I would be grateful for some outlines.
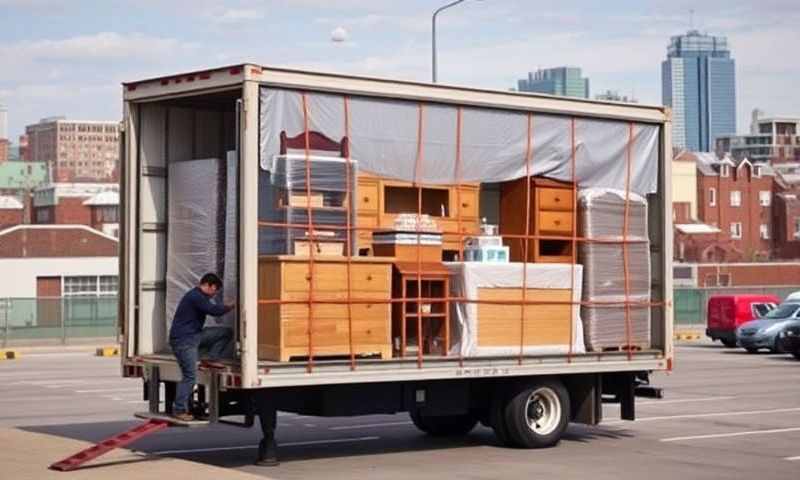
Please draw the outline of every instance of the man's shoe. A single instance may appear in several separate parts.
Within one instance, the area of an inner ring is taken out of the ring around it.
[[[191,414],[187,412],[182,412],[178,413],[175,413],[172,417],[180,421],[188,422],[195,421],[195,417]]]

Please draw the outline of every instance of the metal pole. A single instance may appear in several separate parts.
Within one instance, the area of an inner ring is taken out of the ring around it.
[[[11,301],[10,299],[4,299],[0,303],[3,307],[4,317],[4,331],[3,344],[3,348],[7,347],[8,343],[9,330],[8,319],[8,309],[10,309],[10,305]]]
[[[438,14],[446,9],[452,7],[465,1],[466,0],[455,0],[435,10],[432,16],[432,82],[437,84],[437,59],[436,36],[436,22]]]
[[[60,297],[58,300],[60,304],[60,313],[62,333],[62,345],[66,345],[67,335],[66,331],[65,310],[66,305],[65,301],[65,297]]]

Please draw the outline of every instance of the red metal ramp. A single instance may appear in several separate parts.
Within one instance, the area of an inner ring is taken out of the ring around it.
[[[170,426],[171,422],[159,419],[151,419],[146,422],[122,433],[116,435],[71,456],[52,464],[49,468],[53,470],[62,471],[70,471],[76,469],[85,463],[105,454],[114,449],[123,447],[150,434],[160,431]]]

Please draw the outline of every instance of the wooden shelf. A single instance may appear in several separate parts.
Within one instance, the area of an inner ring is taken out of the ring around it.
[[[422,318],[446,318],[447,314],[443,312],[439,313],[425,313],[421,314]],[[411,317],[415,318],[421,316],[414,312],[406,312],[405,316],[408,318]]]

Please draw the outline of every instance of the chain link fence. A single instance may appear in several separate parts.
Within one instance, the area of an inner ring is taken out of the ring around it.
[[[82,343],[94,340],[109,340],[118,341],[117,312],[118,299],[116,295],[103,295],[101,296],[79,296],[36,298],[0,298],[0,344],[4,347],[14,345],[36,345]]]
[[[765,295],[775,295],[782,300],[795,291],[800,291],[800,286],[781,286],[775,287],[723,287],[701,288],[694,287],[690,288],[674,288],[674,323],[678,325],[699,326],[706,325],[707,315],[707,302],[710,297],[716,295],[742,295],[746,294]]]

